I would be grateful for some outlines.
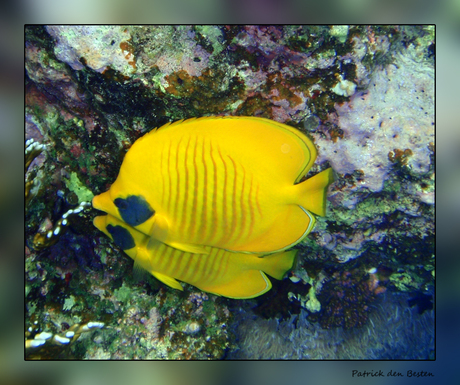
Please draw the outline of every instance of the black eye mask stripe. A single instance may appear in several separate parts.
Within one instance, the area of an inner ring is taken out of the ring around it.
[[[114,203],[118,209],[121,216],[124,222],[132,226],[137,226],[143,223],[156,213],[142,196],[131,195],[126,198],[118,198],[114,200]]]

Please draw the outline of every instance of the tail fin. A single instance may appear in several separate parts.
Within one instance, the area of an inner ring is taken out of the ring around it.
[[[307,210],[317,215],[325,216],[326,212],[326,196],[328,187],[333,181],[333,172],[331,168],[329,168],[297,185],[299,189],[298,201],[300,205]]]
[[[260,269],[267,274],[276,279],[281,280],[284,276],[293,266],[296,258],[297,250],[291,249],[292,250],[272,254],[261,257],[261,264]]]

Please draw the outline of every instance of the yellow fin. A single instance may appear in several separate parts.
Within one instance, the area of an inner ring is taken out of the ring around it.
[[[150,239],[147,247],[150,251],[157,246],[157,242],[164,243],[172,247],[182,251],[197,254],[208,254],[204,247],[197,245],[168,240],[169,224],[166,218],[160,215],[155,217],[155,222],[152,227],[150,234]]]
[[[287,271],[291,270],[294,264],[298,250],[292,248],[291,250],[273,254],[263,256],[262,259],[263,263],[260,268],[267,274],[276,279],[281,280],[285,275]]]
[[[266,274],[270,275],[277,279],[282,279],[287,271],[291,269],[295,261],[297,250],[291,250],[283,252],[275,253],[262,257],[252,254],[232,253],[226,252],[223,256],[222,265],[227,267],[221,268],[218,278],[211,280],[202,280],[192,283],[203,290],[230,298],[239,299],[253,298],[262,295],[271,289],[272,285]],[[226,261],[231,262],[228,266]]]
[[[149,235],[154,238],[160,241],[161,242],[166,243],[166,240],[168,236],[169,230],[169,226],[168,222],[166,218],[160,215],[156,215],[155,217],[155,221],[152,227]]]
[[[191,253],[196,254],[209,254],[209,252],[202,246],[177,242],[167,242],[168,245],[182,251]]]
[[[270,253],[283,251],[292,247],[298,243],[308,235],[313,228],[315,223],[315,217],[300,206],[292,204],[293,205],[286,205],[283,211],[276,218],[276,225],[268,229],[265,233],[240,247],[241,249],[234,247],[232,251],[246,252],[246,250],[250,250],[254,253]],[[280,245],[279,240],[280,236],[284,236],[286,240],[286,244],[280,249]]]
[[[221,284],[217,287],[202,287],[203,290],[216,294],[235,299],[245,299],[257,297],[265,293],[271,289],[272,285],[269,279],[262,271],[252,270],[248,270],[239,273],[238,279],[232,280],[224,284]]]
[[[305,209],[317,215],[324,216],[326,215],[326,202],[327,188],[333,181],[333,172],[331,168],[329,168],[312,177],[297,185],[299,194],[298,197],[299,204]]]
[[[155,249],[159,247],[162,243],[162,242],[157,239],[153,237],[149,237],[149,241],[148,241],[146,249],[150,252],[151,252]]]
[[[183,287],[182,286],[178,281],[173,278],[157,272],[151,271],[152,275],[159,280],[169,286],[176,289],[183,291]]]

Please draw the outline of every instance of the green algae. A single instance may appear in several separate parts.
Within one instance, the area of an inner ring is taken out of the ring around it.
[[[87,187],[82,184],[77,175],[75,172],[72,172],[70,178],[71,179],[63,179],[66,184],[66,185],[69,190],[77,195],[79,203],[87,201],[91,201],[94,196],[94,195]]]
[[[204,37],[209,40],[209,42],[212,46],[214,55],[217,55],[223,51],[226,47],[222,44],[223,38],[223,34],[219,27],[217,26],[203,25],[205,26],[195,26],[194,29]]]
[[[423,280],[419,277],[413,273],[404,272],[402,273],[395,273],[390,276],[390,280],[393,285],[400,291],[408,291],[419,290],[423,284]]]
[[[124,303],[129,301],[131,297],[133,297],[132,293],[132,289],[125,285],[125,283],[123,283],[123,285],[118,289],[114,290],[114,297],[119,301]]]
[[[70,295],[70,297],[65,299],[64,303],[63,308],[64,311],[71,310],[74,306],[76,303],[75,297],[72,295]]]

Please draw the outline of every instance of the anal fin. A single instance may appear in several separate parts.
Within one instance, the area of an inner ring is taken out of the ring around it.
[[[182,286],[177,280],[173,278],[157,272],[152,271],[151,274],[156,278],[165,284],[175,289],[177,289],[183,291],[183,287]]]
[[[253,298],[261,295],[270,290],[272,286],[270,281],[262,271],[254,270],[249,270],[240,272],[226,282],[213,286],[205,286],[197,285],[200,289],[216,294],[235,299],[244,299]]]
[[[261,235],[243,244],[232,247],[231,251],[244,252],[250,251],[252,253],[268,253],[279,252],[290,248],[301,241],[312,229],[315,223],[314,216],[298,205],[286,205],[276,218],[274,225]]]

